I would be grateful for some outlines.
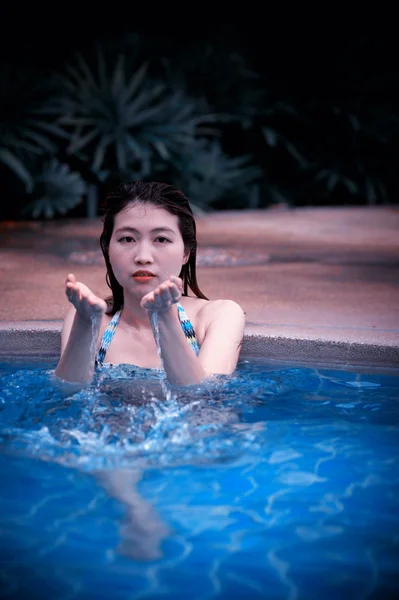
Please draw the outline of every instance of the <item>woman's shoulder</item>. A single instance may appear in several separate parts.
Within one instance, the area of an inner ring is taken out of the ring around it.
[[[241,306],[236,302],[230,299],[218,299],[207,302],[201,309],[201,313],[208,316],[212,319],[221,315],[225,315],[228,317],[235,318],[239,317],[244,316],[244,312]]]
[[[185,296],[181,298],[181,303],[192,323],[195,331],[198,342],[201,346],[208,332],[215,326],[218,330],[237,332],[240,336],[245,326],[245,317],[244,312],[240,305],[234,301],[225,299],[210,300],[206,300],[195,297]]]
[[[198,321],[210,322],[216,318],[231,319],[240,319],[245,318],[244,312],[241,306],[236,302],[230,299],[224,299],[208,300],[192,297],[184,297],[182,303],[184,308],[186,308],[195,316]]]

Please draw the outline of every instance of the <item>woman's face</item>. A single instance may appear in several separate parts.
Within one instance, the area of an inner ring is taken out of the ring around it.
[[[129,205],[115,216],[114,227],[109,246],[109,257],[115,277],[124,290],[140,298],[150,291],[155,288],[172,275],[178,276],[182,265],[189,257],[185,252],[183,240],[179,229],[177,217],[162,208],[146,204],[134,203]]]

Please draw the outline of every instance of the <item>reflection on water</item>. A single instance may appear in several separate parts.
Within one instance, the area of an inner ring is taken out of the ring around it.
[[[229,379],[221,377],[205,384],[184,389],[168,387],[162,372],[120,365],[105,367],[88,386],[82,388],[57,380],[51,371],[34,372],[19,371],[3,379],[3,422],[2,441],[5,452],[57,462],[65,466],[83,469],[93,474],[110,495],[118,499],[125,508],[125,515],[120,529],[121,539],[119,551],[125,555],[143,559],[152,559],[161,556],[160,545],[171,529],[161,521],[155,509],[138,494],[136,485],[144,468],[161,464],[188,464],[234,457],[236,450],[229,439],[236,427],[245,438],[252,429],[259,430],[259,424],[240,425],[237,410],[233,410],[229,396],[223,401],[224,382]],[[34,401],[26,401],[31,394],[36,396]]]
[[[30,454],[40,452],[41,458],[55,460],[71,466],[78,466],[89,469],[116,466],[135,466],[140,458],[140,465],[204,462],[214,460],[224,456],[232,458],[245,448],[245,440],[255,424],[240,424],[240,413],[250,390],[242,390],[244,395],[241,401],[236,396],[235,386],[240,379],[220,376],[200,385],[183,388],[168,386],[168,401],[165,397],[166,383],[162,372],[120,365],[113,367],[109,366],[95,376],[93,383],[82,389],[56,380],[51,371],[20,371],[3,378],[3,438],[10,450],[13,440],[18,440],[18,449]],[[228,439],[233,433],[244,445],[233,448]],[[25,401],[34,395],[36,400]],[[269,391],[273,393],[274,382]]]
[[[196,568],[205,574],[192,592],[194,598],[263,597],[267,589],[274,598],[365,597],[389,597],[398,586],[391,576],[397,569],[399,465],[397,451],[399,440],[399,384],[398,377],[313,369],[279,368],[243,362],[234,376],[219,376],[198,386],[171,388],[165,398],[163,373],[129,366],[108,367],[96,374],[92,384],[82,388],[55,379],[52,369],[4,367],[0,381],[0,474],[7,483],[2,492],[0,518],[3,538],[1,551],[11,555],[4,577],[9,589],[23,579],[15,564],[35,565],[35,571],[49,576],[49,560],[53,565],[52,576],[58,587],[76,580],[83,596],[95,588],[98,599],[109,597],[109,589],[101,588],[98,568],[93,574],[84,556],[95,556],[113,588],[128,586],[118,597],[129,598],[137,592],[157,599],[167,590],[181,596]],[[332,573],[335,587],[330,596],[322,585]]]

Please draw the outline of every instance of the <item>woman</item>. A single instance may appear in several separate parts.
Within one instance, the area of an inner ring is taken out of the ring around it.
[[[211,374],[231,374],[236,367],[244,332],[244,313],[238,304],[230,300],[209,301],[200,290],[196,278],[196,253],[197,245],[195,221],[187,199],[182,192],[165,183],[139,182],[119,184],[115,192],[108,195],[105,206],[104,227],[100,238],[107,269],[107,281],[113,295],[106,301],[94,295],[88,287],[69,274],[66,281],[66,295],[73,306],[65,318],[61,341],[61,357],[55,372],[58,376],[67,381],[82,382],[92,378],[95,363],[100,366],[105,362],[116,364],[125,363],[147,368],[164,368],[169,382],[176,385],[187,385],[199,383]],[[94,362],[92,351],[93,337],[98,354]],[[158,353],[156,338],[158,336],[162,362]]]

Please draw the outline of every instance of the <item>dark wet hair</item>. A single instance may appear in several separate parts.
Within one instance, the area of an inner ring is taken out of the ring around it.
[[[124,302],[123,289],[116,279],[109,258],[109,246],[114,226],[115,216],[130,204],[139,203],[160,207],[177,216],[179,229],[183,239],[185,251],[189,253],[188,261],[182,266],[179,276],[183,282],[183,295],[188,296],[188,287],[197,297],[207,300],[209,299],[201,292],[197,282],[196,271],[196,255],[197,249],[196,226],[192,210],[186,197],[180,190],[166,183],[137,181],[133,182],[121,183],[114,192],[109,193],[103,206],[103,230],[100,238],[100,242],[107,269],[106,281],[112,292],[112,297],[106,300],[111,305],[110,313],[114,314],[122,307]]]

